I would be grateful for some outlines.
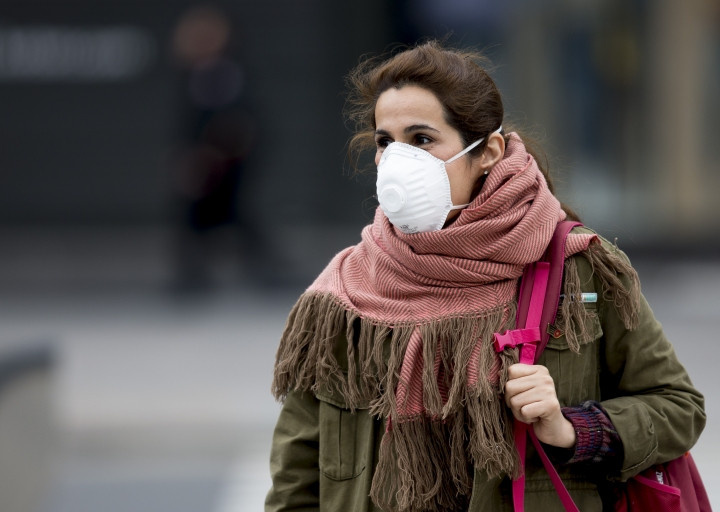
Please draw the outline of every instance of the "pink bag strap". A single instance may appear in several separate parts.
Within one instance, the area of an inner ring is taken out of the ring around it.
[[[540,442],[537,438],[532,428],[528,428],[528,433],[535,447],[537,452],[540,456],[544,466],[553,484],[564,507],[567,512],[579,512],[579,509],[573,500],[569,492],[562,481],[560,476],[545,452]]]
[[[536,360],[542,352],[547,344],[549,337],[547,326],[555,322],[562,284],[566,240],[569,233],[574,227],[582,226],[582,223],[574,221],[562,221],[557,225],[547,250],[541,261],[550,262],[550,270],[543,309],[540,323],[541,339],[536,355]],[[516,326],[526,326],[529,308],[530,295],[533,287],[533,274],[529,271],[535,264],[527,266],[521,281],[516,322]]]
[[[509,331],[502,335],[496,334],[494,343],[496,351],[501,351],[508,346],[514,347],[519,345],[519,362],[523,364],[534,364],[536,348],[541,339],[539,326],[550,267],[547,262],[538,262],[527,267],[524,274],[521,287],[531,283],[531,289],[527,314],[527,322],[524,328]],[[528,434],[533,429],[527,424],[514,420],[513,425],[514,439],[522,467],[522,474],[512,482],[513,503],[515,512],[524,512],[525,476],[525,466],[526,450]],[[520,334],[516,337],[514,333]]]
[[[566,237],[572,228],[581,223],[569,222],[559,222],[546,254],[548,261],[540,261],[526,267],[521,283],[516,329],[494,335],[495,350],[500,352],[506,347],[520,347],[519,362],[523,364],[534,364],[547,343],[548,339],[547,326],[555,320],[562,280],[562,271],[564,264],[564,250]],[[556,471],[530,425],[515,420],[513,425],[515,442],[522,466],[522,475],[512,481],[513,502],[515,512],[524,512],[525,476],[525,460],[528,435],[535,447],[566,511],[571,512],[580,512]]]
[[[563,221],[558,224],[555,231],[546,254],[546,261],[550,262],[550,271],[541,321],[541,342],[537,351],[536,357],[536,361],[548,343],[549,337],[548,326],[555,323],[561,293],[563,272],[565,259],[565,248],[568,234],[575,227],[582,226],[582,223],[575,221]]]

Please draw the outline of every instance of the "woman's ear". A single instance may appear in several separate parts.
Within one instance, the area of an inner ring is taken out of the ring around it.
[[[484,151],[480,158],[480,165],[482,169],[488,171],[498,163],[501,161],[504,156],[505,148],[505,139],[500,133],[494,132],[489,137]]]

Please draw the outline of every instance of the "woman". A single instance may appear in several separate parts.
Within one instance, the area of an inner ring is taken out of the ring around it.
[[[573,215],[553,197],[548,179],[517,133],[503,132],[503,107],[499,92],[474,53],[445,49],[433,41],[404,51],[385,61],[362,63],[349,77],[353,88],[350,116],[359,126],[351,146],[375,145],[379,204],[373,224],[363,229],[362,242],[339,253],[298,301],[292,311],[278,349],[273,385],[274,396],[285,401],[274,433],[271,461],[273,486],[266,500],[266,511],[287,510],[512,510],[510,479],[521,472],[512,437],[512,418],[529,423],[547,448],[581,511],[601,510],[610,503],[613,485],[658,462],[675,458],[693,446],[705,423],[702,395],[696,391],[640,292],[637,276],[623,253],[587,228],[575,228],[567,238],[564,295],[553,336],[537,365],[517,364],[517,350],[493,351],[493,334],[514,327],[519,279],[525,266],[541,258],[559,221]],[[527,510],[561,510],[560,502],[536,454],[531,452],[525,465]]]

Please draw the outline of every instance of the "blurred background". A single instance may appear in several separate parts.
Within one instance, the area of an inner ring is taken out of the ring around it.
[[[0,10],[0,480],[0,509],[4,512],[170,512],[259,510],[270,482],[267,465],[271,432],[278,410],[269,393],[274,350],[294,300],[337,251],[356,241],[375,209],[373,172],[354,174],[345,155],[349,130],[342,119],[345,74],[366,54],[377,54],[430,36],[483,49],[495,65],[492,73],[505,97],[508,127],[519,127],[536,139],[547,153],[560,197],[577,210],[587,225],[619,243],[638,268],[645,293],[697,385],[707,395],[708,429],[693,450],[716,508],[720,506],[719,415],[714,317],[720,289],[720,95],[720,5],[712,0],[494,1],[481,0],[225,1],[210,4],[182,1],[3,0]]]

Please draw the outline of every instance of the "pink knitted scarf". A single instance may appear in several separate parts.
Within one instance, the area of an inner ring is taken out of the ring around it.
[[[339,253],[301,297],[292,311],[278,351],[273,389],[279,399],[292,390],[311,390],[319,396],[340,396],[350,409],[369,407],[371,412],[386,419],[387,425],[373,481],[372,498],[383,507],[404,510],[451,510],[459,504],[458,496],[469,496],[473,466],[485,470],[489,475],[514,474],[517,468],[509,417],[500,397],[506,377],[506,369],[517,357],[511,352],[496,355],[491,346],[492,334],[513,326],[518,280],[526,265],[539,259],[546,250],[557,223],[566,217],[536,163],[516,134],[511,133],[504,157],[490,172],[481,192],[450,226],[436,232],[405,234],[394,228],[378,207],[373,223],[362,230],[362,242]],[[570,235],[565,249],[568,256],[587,249],[595,234]],[[336,353],[346,340],[347,363],[338,361]]]

